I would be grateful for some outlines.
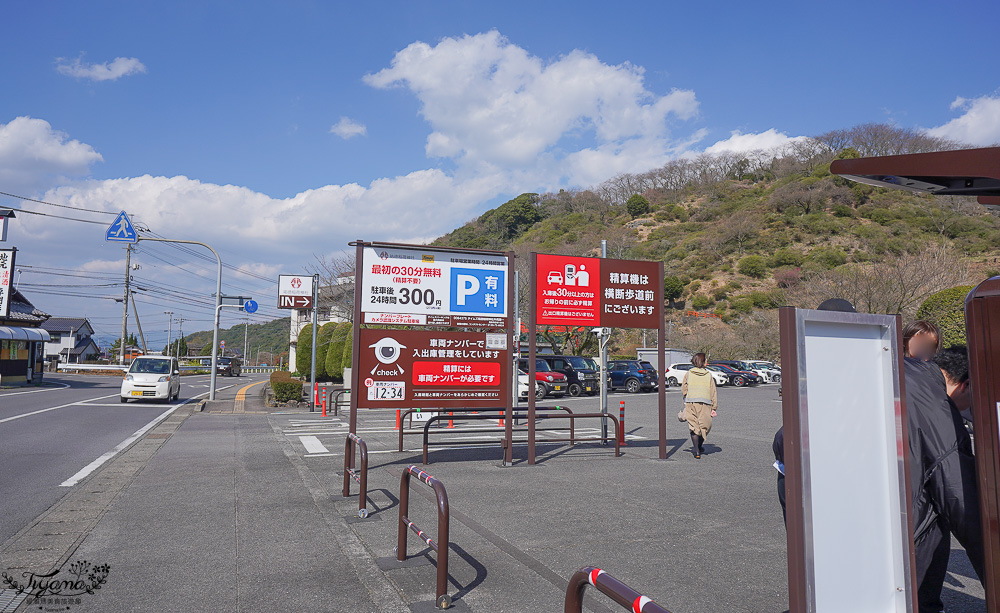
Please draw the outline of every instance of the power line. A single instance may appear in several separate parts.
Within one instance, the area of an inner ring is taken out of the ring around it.
[[[24,201],[28,201],[47,205],[57,207],[83,211],[97,214],[114,215],[119,215],[117,213],[102,211],[97,211],[87,208],[61,204],[53,203],[41,200],[26,197],[18,195],[0,191],[0,195],[3,195]]]

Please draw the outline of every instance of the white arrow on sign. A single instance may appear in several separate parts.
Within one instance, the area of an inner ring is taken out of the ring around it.
[[[279,301],[278,308],[299,309],[306,309],[312,307],[312,296],[299,296],[279,295]]]

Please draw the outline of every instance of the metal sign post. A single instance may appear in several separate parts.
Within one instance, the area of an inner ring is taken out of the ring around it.
[[[312,299],[313,303],[312,324],[311,370],[311,386],[310,390],[311,404],[311,411],[315,411],[316,407],[316,396],[314,392],[316,388],[316,366],[317,346],[318,308],[318,294],[319,274],[313,275],[313,290]]]

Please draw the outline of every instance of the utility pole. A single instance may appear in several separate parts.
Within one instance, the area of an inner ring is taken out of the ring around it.
[[[175,356],[179,359],[179,353],[180,343],[183,338],[183,329],[182,331],[183,318],[179,316],[179,336],[176,349]]]
[[[126,247],[125,286],[123,297],[123,308],[122,331],[120,347],[120,364],[125,365],[125,349],[127,342],[127,323],[128,309],[129,289],[131,268],[130,261],[130,254],[133,246],[129,243]]]
[[[142,342],[143,353],[148,353],[148,350],[137,312],[136,305],[134,299],[134,291],[131,296],[133,311],[136,320],[137,326],[140,336],[141,344]]]
[[[166,351],[167,356],[169,356],[171,352],[171,348],[169,346],[171,342],[172,330],[172,318],[173,312],[166,311],[163,313],[168,315],[168,333]]]
[[[249,362],[249,357],[248,352],[249,354],[248,335],[248,324],[249,318],[245,316],[245,337],[243,357],[244,361]]]

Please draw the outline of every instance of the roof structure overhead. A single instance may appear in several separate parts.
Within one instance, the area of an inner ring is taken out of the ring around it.
[[[849,179],[871,185],[939,195],[976,196],[980,204],[1000,210],[1000,147],[967,149],[889,156],[836,160],[831,165],[831,172]]]

